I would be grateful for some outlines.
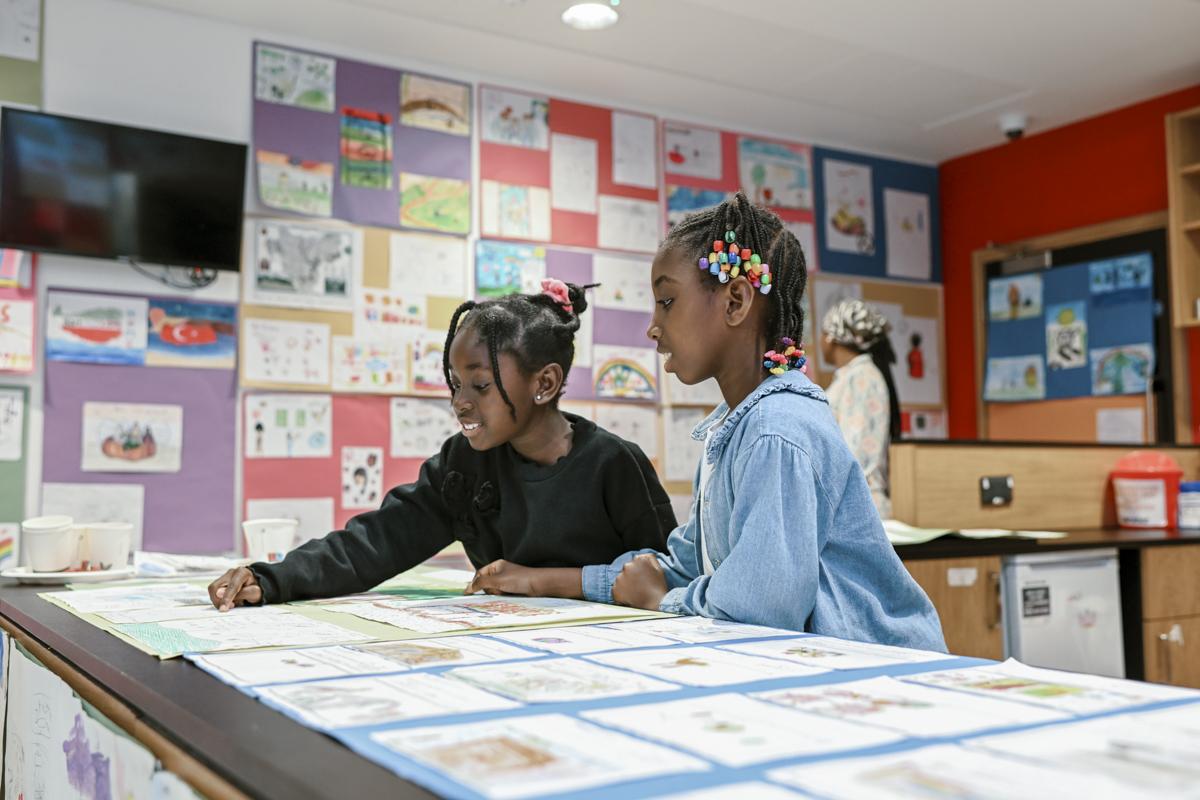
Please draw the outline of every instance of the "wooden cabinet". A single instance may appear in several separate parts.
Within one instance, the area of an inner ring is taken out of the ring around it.
[[[1146,681],[1200,688],[1200,545],[1161,545],[1142,548],[1141,555],[1142,614],[1144,673]]]
[[[952,654],[1001,660],[1003,656],[1002,610],[1000,593],[1001,561],[999,556],[916,560],[904,561],[910,573],[926,592],[939,613],[947,646]]]
[[[1170,283],[1172,302],[1171,316],[1175,327],[1200,325],[1200,108],[1196,108],[1166,116],[1169,214]]]

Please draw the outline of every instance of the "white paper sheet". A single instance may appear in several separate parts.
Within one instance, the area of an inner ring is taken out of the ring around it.
[[[889,276],[929,281],[932,275],[930,199],[927,194],[888,188],[884,190],[884,199],[886,230],[887,272]]]
[[[48,482],[42,484],[41,511],[43,515],[65,514],[77,522],[126,522],[132,525],[132,550],[140,548],[143,538],[143,520],[145,487],[140,484],[95,484]]]
[[[656,351],[649,347],[630,347],[594,344],[592,349],[594,394],[598,398],[656,400],[658,391],[658,357]]]
[[[479,88],[481,139],[486,142],[544,150],[549,147],[548,98],[484,86]]]
[[[722,157],[721,134],[716,130],[673,123],[664,123],[664,168],[667,173],[717,180],[722,177]]]
[[[656,407],[609,403],[596,403],[594,407],[593,420],[598,426],[621,438],[636,444],[650,460],[657,460],[661,458],[658,427],[659,413]]]
[[[709,379],[694,385],[685,385],[673,374],[660,369],[666,389],[666,396],[669,403],[676,405],[691,405],[702,406],[709,412],[723,401],[719,385],[715,379]]]
[[[334,530],[334,502],[332,497],[299,497],[295,498],[266,498],[246,499],[246,519],[262,519],[279,518],[296,519],[299,523],[293,543],[294,548],[312,539],[322,537]]]
[[[10,647],[9,682],[5,749],[5,798],[65,798],[82,796],[80,791],[71,786],[63,755],[71,747],[72,732],[77,724],[83,729],[82,707],[66,683],[47,669],[31,660],[14,647]],[[94,774],[89,789],[97,789]]]
[[[371,509],[379,507],[384,497],[383,478],[383,449],[379,447],[342,447],[341,452],[341,508],[346,509]]]
[[[562,715],[537,715],[476,723],[393,730],[370,734],[373,740],[394,751],[440,771],[487,798],[505,800],[572,791],[660,775],[708,770],[708,766],[703,762],[670,749],[651,744]]]
[[[369,636],[290,612],[262,614],[263,608],[253,608],[242,614],[226,613],[198,618],[116,626],[117,630],[135,639],[162,657],[170,657],[187,652],[210,652],[275,646],[294,647],[365,641]]]
[[[667,407],[663,409],[664,429],[665,477],[669,481],[693,482],[701,459],[704,454],[704,441],[692,439],[691,433],[709,414],[705,408]]]
[[[1128,444],[1132,443],[1141,444],[1145,442],[1145,413],[1143,408],[1135,407],[1133,408],[1103,408],[1096,411],[1097,442],[1105,443]]]
[[[813,194],[811,170],[811,153],[808,147],[745,137],[740,137],[738,145],[740,184],[751,200],[760,205],[808,210],[813,208]]]
[[[52,592],[51,596],[80,613],[100,613],[191,606],[211,607],[211,602],[204,586],[178,582],[159,583]]]
[[[653,117],[619,112],[612,113],[613,183],[652,189],[657,188],[657,174],[655,121]]]
[[[247,219],[244,224],[243,288],[245,301],[250,304],[331,311],[348,311],[352,309],[356,290],[361,287],[364,248],[362,231],[356,228],[267,219]]]
[[[463,237],[402,233],[393,233],[390,238],[389,257],[389,286],[403,294],[463,298],[467,297],[467,242]]]
[[[825,242],[827,250],[856,254],[870,255],[874,253],[874,213],[872,175],[871,167],[860,164],[829,159],[823,161],[825,200]]]
[[[18,461],[22,459],[23,453],[24,414],[25,407],[24,394],[21,390],[2,388],[0,392],[0,461]]]
[[[4,57],[32,61],[39,61],[41,17],[40,8],[42,0],[0,0],[0,57]]]
[[[602,308],[649,313],[654,312],[654,300],[650,276],[651,265],[649,259],[597,255],[593,256],[592,281],[601,284],[594,290],[594,303],[597,308]]]
[[[718,694],[699,698],[582,712],[584,718],[634,733],[705,757],[726,766],[741,767],[782,758],[830,753],[879,745],[900,739],[894,733],[774,706],[738,694]]]
[[[837,670],[861,669],[894,666],[904,663],[920,663],[945,659],[951,657],[940,653],[868,643],[855,642],[820,636],[810,636],[739,644],[722,645],[723,649],[759,656],[784,659],[817,668]]]
[[[284,394],[251,394],[246,396],[245,438],[244,454],[248,458],[330,457],[332,453],[332,399],[330,395]]]
[[[551,137],[551,201],[554,209],[591,214],[596,213],[596,199],[598,191],[598,145],[597,140],[555,133]]]
[[[630,673],[568,658],[556,658],[497,665],[486,665],[453,669],[444,674],[448,677],[524,703],[574,702],[658,692],[677,691],[680,686]]]
[[[336,59],[265,44],[257,44],[255,52],[255,98],[261,101],[295,106],[314,111],[333,112],[335,107]]]
[[[407,391],[409,384],[408,363],[409,357],[408,344],[402,336],[393,335],[378,339],[343,336],[333,336],[331,344],[332,366],[332,387],[334,391],[363,393],[388,394]]]
[[[403,641],[371,643],[355,646],[365,653],[377,655],[394,663],[417,669],[439,666],[497,662],[531,658],[537,654],[480,635],[463,635],[451,637],[428,639],[412,639]]]
[[[314,385],[321,386],[330,384],[330,325],[322,323],[305,323],[253,318],[244,319],[243,338],[244,377],[247,381],[265,383]]]
[[[600,194],[599,199],[598,246],[607,249],[640,251],[651,253],[655,252],[662,237],[662,224],[659,208],[656,202]]]
[[[787,677],[801,677],[819,674],[826,670],[775,659],[764,658],[706,647],[685,647],[659,650],[638,650],[603,653],[587,656],[589,660],[693,686],[722,686]]]
[[[668,638],[677,642],[692,644],[729,641],[772,636],[795,636],[796,632],[787,630],[694,616],[674,617],[619,623],[621,631],[647,633]]]
[[[717,787],[679,794],[674,794],[661,797],[660,800],[745,800],[750,797],[756,800],[799,800],[802,796],[777,786],[759,782],[740,782]]]
[[[425,295],[420,295],[367,287],[360,290],[356,298],[354,312],[354,336],[359,339],[382,340],[392,339],[404,330],[425,328],[427,319],[427,304]]]
[[[454,412],[448,401],[440,400],[393,397],[390,402],[390,457],[395,458],[428,458],[438,452],[447,439],[458,433],[461,429]]]
[[[543,241],[550,239],[550,190],[540,187],[511,185],[485,180],[481,184],[482,197],[481,218],[482,235]]]
[[[500,597],[479,595],[450,600],[408,601],[387,599],[368,602],[363,601],[324,606],[325,610],[348,614],[410,630],[431,634],[468,630],[482,631],[497,628],[570,622],[615,616],[632,611],[601,604],[554,598]]]
[[[46,359],[97,363],[144,364],[148,335],[148,299],[144,298],[50,290],[47,295],[45,314],[46,320]]]
[[[673,640],[647,633],[625,630],[625,626],[619,625],[606,626],[600,625],[590,625],[564,628],[519,631],[491,634],[495,637],[520,645],[563,655],[579,654],[642,647],[665,646],[676,644]]]
[[[0,370],[19,372],[30,372],[33,368],[34,336],[34,303],[30,301],[5,298],[0,300],[0,342]]]
[[[885,311],[882,304],[875,304],[893,322],[890,337],[897,360],[893,370],[897,394],[902,404],[938,405],[942,403],[940,353],[940,335],[938,319],[905,315],[898,305]]]
[[[84,402],[82,416],[81,470],[95,472],[177,472],[181,469],[183,437],[183,407],[176,405]]]

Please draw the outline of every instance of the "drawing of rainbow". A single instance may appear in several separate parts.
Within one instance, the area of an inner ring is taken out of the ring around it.
[[[594,392],[597,397],[640,399],[654,399],[656,395],[656,376],[647,370],[640,364],[632,360],[619,358],[605,361],[596,372],[594,380]]]

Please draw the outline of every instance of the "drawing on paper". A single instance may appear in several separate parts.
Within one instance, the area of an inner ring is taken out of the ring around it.
[[[1109,395],[1132,394],[1146,392],[1153,373],[1154,365],[1154,350],[1152,344],[1132,344],[1106,348],[1094,349],[1089,352],[1092,371],[1092,385],[1093,395]]]
[[[486,180],[482,182],[481,231],[485,236],[545,240],[550,237],[550,192],[547,188],[506,184]]]
[[[411,387],[414,392],[444,396],[449,394],[443,369],[443,358],[445,334],[431,331],[423,331],[420,335],[414,336],[410,343],[410,371]]]
[[[376,189],[392,189],[393,146],[392,117],[388,113],[347,107],[342,109],[340,151],[340,176],[342,185],[359,188]]]
[[[83,408],[82,470],[110,472],[176,472],[180,470],[183,433],[183,408],[175,405],[127,404],[85,402]]]
[[[928,194],[911,192],[888,188],[884,190],[885,228],[888,275],[929,281],[932,272],[931,249],[930,199]]]
[[[668,123],[664,125],[664,168],[666,172],[700,178],[719,180],[722,176],[722,161],[721,134],[715,130]]]
[[[467,234],[470,230],[470,184],[466,181],[405,173],[400,174],[400,224],[407,227],[434,230],[449,233]]]
[[[366,341],[351,337],[334,336],[332,340],[332,387],[336,391],[386,393],[406,391],[408,386],[408,348],[404,342],[389,339]]]
[[[541,292],[540,283],[546,276],[545,247],[480,240],[476,246],[476,294],[483,297],[495,297],[517,292],[534,293]]]
[[[570,702],[654,692],[678,690],[676,685],[622,671],[568,658],[557,658],[548,660],[456,668],[446,673],[448,677],[464,682],[485,690],[526,703]]]
[[[528,148],[546,150],[549,145],[549,99],[494,88],[482,87],[480,91],[482,123],[481,137],[483,141]]]
[[[80,797],[90,800],[108,800],[111,790],[111,761],[99,749],[93,750],[85,732],[84,717],[83,713],[75,713],[69,738],[62,743],[62,751],[65,757],[67,778],[71,786],[79,793]]]
[[[258,44],[256,48],[255,81],[255,96],[257,100],[294,106],[315,111],[332,112],[334,108],[334,92],[336,69],[336,60],[266,44]]]
[[[597,307],[649,313],[654,312],[654,297],[651,286],[650,259],[626,258],[596,255],[593,259],[593,281],[601,285],[595,289],[595,303]]]
[[[329,383],[330,356],[329,325],[321,323],[305,323],[253,318],[246,318],[244,325],[244,340],[243,345],[245,378],[249,381],[268,383],[325,385]]]
[[[985,384],[985,399],[989,401],[1014,401],[1043,399],[1045,395],[1044,361],[1041,355],[1020,356],[988,359]]]
[[[0,371],[27,372],[33,370],[34,336],[34,305],[33,301],[0,299]]]
[[[441,80],[405,72],[401,80],[400,99],[400,122],[404,125],[462,136],[470,135],[470,87],[466,84]]]
[[[396,344],[395,338],[404,331],[423,328],[426,321],[426,303],[424,297],[410,293],[402,293],[376,288],[364,288],[358,292],[354,318],[354,332],[356,337],[385,340],[391,340]]]
[[[1147,253],[1132,256],[1093,263],[1089,265],[1089,278],[1091,294],[1099,296],[1095,300],[1103,303],[1107,298],[1102,296],[1121,293],[1132,294],[1134,299],[1138,296],[1148,296],[1147,290],[1152,287],[1153,261]]]
[[[668,227],[672,227],[682,221],[689,214],[715,207],[731,197],[732,193],[710,189],[698,189],[685,186],[667,185],[667,217]]]
[[[289,458],[296,457],[327,457],[331,455],[332,423],[331,396],[299,394],[292,395],[252,394],[246,396],[246,434],[245,453],[247,457]]]
[[[811,209],[813,205],[810,154],[808,148],[742,137],[739,141],[739,173],[741,185],[749,194],[754,202],[762,205],[796,209]]]
[[[237,306],[161,299],[150,299],[148,314],[148,340],[145,360],[146,366],[173,366],[199,368],[232,369],[236,363]]]
[[[268,207],[314,216],[327,217],[332,216],[333,178],[334,168],[332,163],[306,160],[285,154],[261,150],[256,150],[259,198]]]
[[[991,279],[988,283],[988,297],[989,319],[993,321],[1001,321],[1034,318],[1043,315],[1043,284],[1041,275],[1020,275],[1015,277]]]
[[[143,364],[146,357],[148,301],[144,298],[123,297],[52,291],[47,295],[46,334],[46,358],[52,360],[115,364]]]
[[[342,447],[342,499],[341,508],[346,509],[371,508],[378,507],[383,498],[382,479],[383,459],[382,448],[376,447]]]
[[[596,362],[594,384],[595,397],[607,398],[653,400],[657,393],[657,375],[656,368],[649,368],[640,360],[621,357],[609,357],[602,360],[596,352],[602,348],[598,346],[593,349]]]
[[[23,449],[25,406],[25,391],[18,388],[0,388],[0,461],[20,461],[23,456]]]
[[[247,278],[247,288],[250,301],[261,304],[345,310],[351,308],[361,259],[361,235],[351,230],[269,221],[247,223],[254,233],[254,264]]]
[[[661,217],[657,202],[606,195],[601,195],[599,199],[597,237],[600,248],[649,252],[656,252],[661,237]]]
[[[1088,360],[1086,305],[1084,300],[1048,306],[1046,312],[1047,365],[1051,369],[1073,369],[1087,366]]]
[[[390,457],[395,458],[428,458],[439,451],[445,441],[460,431],[460,426],[453,410],[446,401],[393,397],[390,402]]]
[[[390,236],[389,257],[389,286],[396,291],[417,295],[464,298],[467,291],[467,245],[464,239],[457,237],[411,233],[394,233]]]
[[[874,238],[874,211],[871,167],[861,164],[825,159],[823,171],[825,198],[825,217],[826,247],[830,250],[862,255],[873,255],[875,251]]]

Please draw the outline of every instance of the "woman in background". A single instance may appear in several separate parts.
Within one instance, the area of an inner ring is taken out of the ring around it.
[[[900,409],[892,373],[896,357],[888,336],[890,325],[887,319],[875,309],[858,299],[845,299],[828,311],[822,323],[822,353],[824,360],[836,368],[833,380],[827,391],[827,398],[844,437],[863,470],[874,502],[881,518],[886,519],[892,514],[888,491],[888,446],[893,439],[899,439],[901,427]]]

